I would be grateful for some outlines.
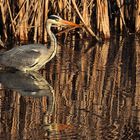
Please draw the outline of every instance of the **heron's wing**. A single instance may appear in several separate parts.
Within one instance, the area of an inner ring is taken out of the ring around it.
[[[31,67],[36,64],[38,59],[41,54],[39,50],[40,49],[35,48],[31,48],[25,47],[26,48],[22,47],[18,47],[20,48],[13,48],[12,50],[8,51],[3,55],[3,59],[5,64],[11,66],[29,66]]]

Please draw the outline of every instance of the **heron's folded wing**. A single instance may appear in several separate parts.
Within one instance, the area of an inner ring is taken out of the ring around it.
[[[25,47],[25,49],[18,47],[20,48],[16,48],[9,51],[4,54],[6,55],[3,55],[3,61],[7,64],[5,65],[9,64],[9,66],[15,66],[13,65],[24,66],[30,66],[35,65],[35,62],[36,64],[39,57],[41,54],[39,50],[34,48],[35,49],[26,49]]]

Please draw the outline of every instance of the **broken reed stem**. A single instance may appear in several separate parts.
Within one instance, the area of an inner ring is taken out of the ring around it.
[[[90,29],[92,28],[89,28],[87,24],[85,22],[82,16],[79,11],[77,6],[75,2],[75,0],[72,0],[72,3],[76,12],[80,18],[84,25],[86,30],[94,37],[97,39],[98,42],[100,40],[98,36],[94,35],[96,34]]]

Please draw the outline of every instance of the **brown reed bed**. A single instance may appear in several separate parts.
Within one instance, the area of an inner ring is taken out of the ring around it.
[[[86,31],[86,34],[94,37],[99,41],[99,37],[104,38],[110,38],[112,32],[114,33],[116,32],[128,34],[131,33],[140,32],[140,15],[139,17],[140,9],[140,0],[129,1],[117,0],[112,1],[108,0],[78,0],[80,1],[72,0],[19,0],[15,1],[9,0],[0,0],[0,10],[1,14],[0,19],[1,28],[0,33],[2,36],[3,40],[16,39],[20,40],[25,41],[31,40],[35,42],[47,42],[47,34],[45,28],[46,20],[50,14],[56,14],[61,16],[61,17],[83,25],[81,31],[81,33]]]

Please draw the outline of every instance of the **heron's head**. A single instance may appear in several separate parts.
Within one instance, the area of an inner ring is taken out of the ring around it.
[[[50,24],[54,26],[74,26],[72,27],[80,26],[78,24],[65,20],[64,20],[60,17],[56,15],[52,15],[48,18],[47,23],[48,24]]]

